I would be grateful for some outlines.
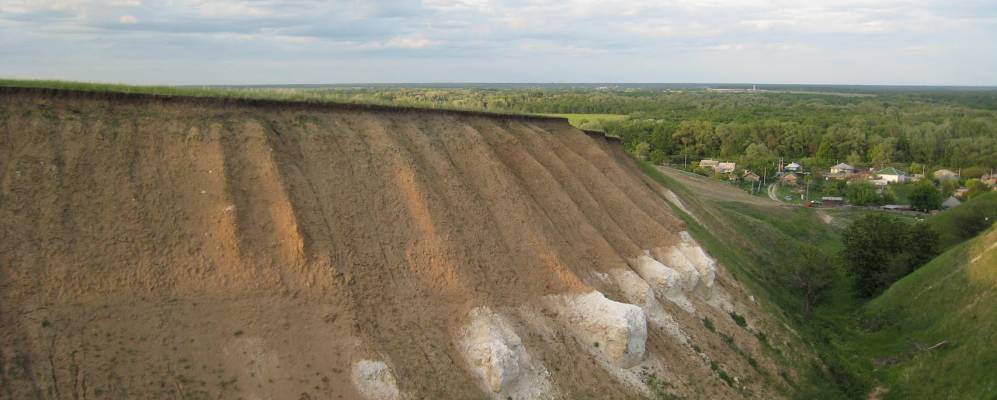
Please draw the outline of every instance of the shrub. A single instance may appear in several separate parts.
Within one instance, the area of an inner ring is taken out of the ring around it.
[[[843,257],[859,294],[868,297],[875,295],[897,280],[931,259],[937,253],[938,235],[927,226],[921,223],[910,225],[894,217],[879,213],[873,213],[856,220],[845,231],[842,238],[845,247]]]
[[[875,186],[866,182],[858,182],[848,185],[845,191],[845,196],[849,203],[861,206],[882,204],[882,199],[877,192]]]
[[[747,323],[745,318],[734,311],[730,311],[729,314],[733,321],[739,326],[743,328],[747,327]]]
[[[940,208],[942,200],[941,193],[931,184],[926,181],[922,181],[913,188],[909,194],[908,198],[911,204],[912,208],[926,212]]]

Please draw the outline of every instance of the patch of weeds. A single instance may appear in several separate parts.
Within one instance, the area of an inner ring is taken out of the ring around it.
[[[716,328],[712,321],[707,317],[702,318],[702,322],[705,328],[712,332],[716,332]]]
[[[241,330],[237,330],[234,332],[234,336],[238,337],[242,335],[244,332],[240,329]]]
[[[703,353],[702,349],[697,345],[696,344],[692,344],[691,346],[694,351],[698,353]]]
[[[755,359],[750,355],[746,355],[746,360],[747,358],[748,363],[756,372],[763,373],[757,360]]]
[[[779,372],[779,376],[791,387],[796,388],[796,384],[794,380],[792,379],[791,378],[786,370],[782,370]]]
[[[728,386],[732,387],[736,387],[732,377],[723,370],[716,361],[710,360],[710,367]]]
[[[736,312],[732,310],[729,314],[733,321],[739,326],[743,328],[747,328],[747,322],[744,316],[740,315]]]
[[[655,374],[642,371],[641,374],[642,380],[651,392],[651,398],[657,400],[681,400],[682,398],[674,394],[668,392],[668,388],[673,388],[674,386],[664,380],[657,378]]]
[[[45,319],[43,319],[42,323],[41,321],[41,326],[45,328],[51,326],[51,322],[49,320]]]
[[[768,343],[766,334],[764,332],[758,331],[760,332],[755,332],[754,334],[758,340],[762,343],[766,345],[770,345]]]
[[[734,340],[732,337],[723,333],[718,333],[724,343],[731,347],[736,347]]]

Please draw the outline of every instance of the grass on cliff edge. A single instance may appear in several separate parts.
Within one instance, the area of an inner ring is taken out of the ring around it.
[[[613,114],[601,114],[595,113],[591,114],[577,113],[568,113],[566,114],[541,114],[544,115],[567,118],[572,126],[583,128],[583,124],[592,122],[596,123],[600,123],[604,121],[615,121],[627,118],[627,115]]]
[[[313,102],[335,104],[360,104],[380,106],[432,109],[455,111],[467,111],[499,115],[528,115],[540,118],[546,117],[557,118],[558,116],[548,115],[501,112],[468,107],[458,107],[445,104],[422,102],[393,101],[369,99],[358,101],[334,89],[326,88],[280,88],[256,87],[175,86],[147,86],[50,80],[20,80],[0,79],[0,87],[12,87],[68,90],[92,92],[103,92],[208,98],[215,98],[296,102]]]

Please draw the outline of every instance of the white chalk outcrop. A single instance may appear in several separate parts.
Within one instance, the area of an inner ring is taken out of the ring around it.
[[[682,254],[689,260],[693,267],[697,269],[700,274],[699,284],[704,288],[708,289],[713,287],[716,275],[716,263],[714,259],[707,255],[705,251],[691,236],[687,231],[683,231],[679,233],[683,241],[677,246]]]
[[[608,299],[600,292],[594,291],[585,294],[553,295],[544,297],[545,306],[556,314],[558,318],[576,338],[587,345],[597,354],[619,367],[628,368],[635,366],[640,362],[644,354],[647,335],[646,318],[642,309],[636,305],[616,302]]]
[[[680,325],[661,305],[649,284],[635,272],[627,268],[621,268],[608,272],[620,290],[626,301],[640,307],[644,310],[646,318],[651,325],[665,330],[669,334],[685,344],[689,341],[688,335],[683,332]]]
[[[477,307],[470,314],[470,323],[460,331],[458,342],[462,353],[472,373],[477,376],[481,387],[495,399],[548,399],[554,397],[549,378],[549,373],[544,366],[530,357],[520,338],[502,316],[485,307]]]
[[[397,386],[397,383],[387,364],[382,361],[376,360],[360,360],[353,364],[351,377],[354,385],[362,396],[368,400],[399,400],[402,398]]]
[[[693,306],[686,296],[687,289],[684,285],[688,280],[688,274],[684,274],[658,261],[649,254],[644,254],[628,261],[633,269],[650,287],[655,294],[672,302],[689,312],[694,312]]]

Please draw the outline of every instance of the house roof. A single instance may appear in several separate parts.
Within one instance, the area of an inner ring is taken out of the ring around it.
[[[933,175],[937,177],[940,176],[957,176],[957,173],[953,171],[946,169],[941,169],[934,172]]]
[[[831,169],[840,169],[851,170],[855,170],[856,168],[849,165],[845,163],[840,163],[836,165],[831,167]]]
[[[800,164],[793,162],[787,165],[786,164],[786,168],[799,168],[801,167]]]
[[[900,171],[893,167],[887,167],[876,172],[877,175],[903,175],[905,174],[901,171]]]
[[[842,201],[844,200],[843,197],[834,197],[824,196],[826,197],[822,197],[822,201]]]
[[[955,196],[951,196],[943,202],[942,203],[942,207],[947,208],[949,208],[957,206],[961,204],[961,201],[954,197]]]

